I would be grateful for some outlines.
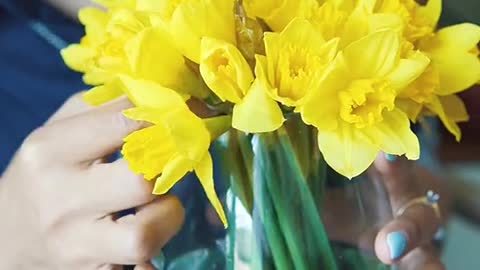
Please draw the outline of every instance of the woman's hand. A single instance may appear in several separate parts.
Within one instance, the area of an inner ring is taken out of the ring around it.
[[[132,105],[127,100],[119,100],[98,108],[88,108],[77,96],[68,101],[52,118],[47,124],[35,131],[26,139],[0,181],[0,206],[1,220],[0,225],[1,253],[0,269],[30,270],[79,269],[121,269],[121,265],[137,265],[137,269],[152,269],[148,262],[179,229],[184,219],[184,211],[180,202],[173,196],[155,197],[151,194],[152,186],[141,177],[130,172],[124,159],[105,164],[102,159],[118,150],[125,136],[141,128],[143,124],[126,119],[121,112]],[[136,214],[118,218],[117,212],[136,207]]]
[[[401,159],[397,159],[390,161],[383,155],[376,160],[375,165],[376,170],[384,182],[389,195],[393,213],[397,212],[412,199],[425,196],[428,190],[432,190],[440,194],[439,207],[441,214],[440,220],[431,206],[422,204],[415,204],[405,209],[404,213],[396,217],[384,227],[378,234],[375,241],[375,250],[380,260],[387,264],[400,263],[400,269],[445,270],[440,260],[440,253],[432,242],[435,234],[448,218],[451,205],[450,193],[443,182],[439,178],[428,171],[412,162]]]

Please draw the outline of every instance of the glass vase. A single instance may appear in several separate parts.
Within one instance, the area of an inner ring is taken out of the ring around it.
[[[272,133],[250,135],[232,131],[220,139],[215,148],[223,170],[223,178],[230,184],[226,198],[226,202],[229,214],[229,227],[225,243],[225,268],[229,270],[263,269],[268,270],[308,270],[312,269],[339,270],[370,270],[391,269],[376,259],[374,252],[374,241],[379,229],[391,219],[392,213],[387,194],[381,181],[376,175],[373,169],[354,179],[350,180],[341,176],[328,167],[317,147],[315,130],[311,127],[304,125],[297,115],[289,118],[282,128]]]

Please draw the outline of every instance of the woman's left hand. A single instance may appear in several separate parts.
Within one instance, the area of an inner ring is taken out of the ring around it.
[[[390,201],[394,215],[394,219],[385,225],[379,232],[375,240],[375,251],[379,259],[386,264],[399,264],[401,269],[443,270],[445,268],[440,259],[440,250],[434,245],[434,238],[439,229],[443,227],[449,217],[452,199],[444,182],[427,170],[416,163],[399,158],[389,158],[381,154],[375,162],[374,168],[383,181],[390,197]],[[440,216],[436,214],[433,205],[418,203],[408,204],[413,200],[425,196],[430,189],[439,195],[438,205]]]

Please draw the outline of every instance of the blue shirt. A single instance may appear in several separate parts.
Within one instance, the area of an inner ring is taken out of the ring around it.
[[[0,144],[0,175],[25,137],[34,129],[39,126],[72,94],[85,89],[81,79],[81,75],[70,70],[64,65],[58,49],[43,37],[33,30],[36,26],[41,25],[60,39],[68,43],[77,42],[83,34],[82,26],[67,18],[59,12],[41,1],[16,0],[12,1],[0,0]]]

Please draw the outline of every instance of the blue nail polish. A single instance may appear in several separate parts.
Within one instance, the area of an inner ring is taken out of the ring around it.
[[[385,158],[389,161],[391,162],[395,162],[397,160],[397,156],[388,154],[385,154]]]
[[[389,248],[390,252],[390,257],[393,261],[401,257],[404,253],[407,247],[407,237],[405,233],[397,231],[398,232],[392,232],[387,235],[387,244]]]

